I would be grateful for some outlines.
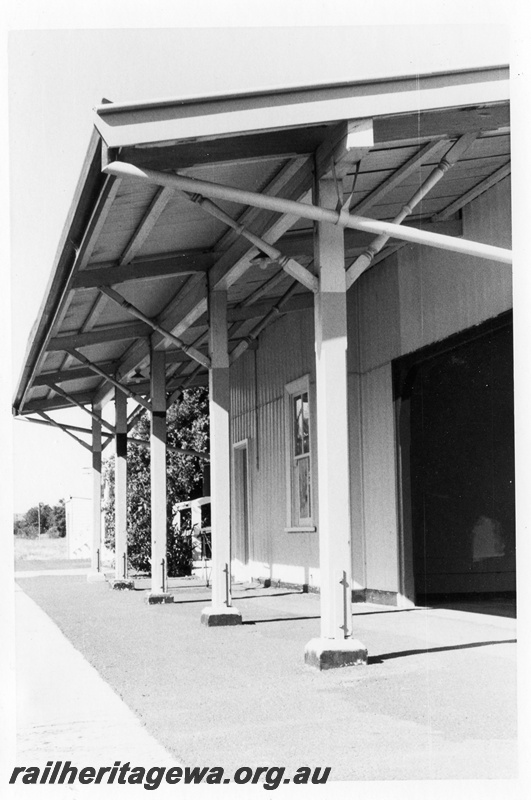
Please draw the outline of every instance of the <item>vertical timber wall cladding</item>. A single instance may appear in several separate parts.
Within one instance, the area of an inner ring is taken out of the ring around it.
[[[310,398],[313,407],[311,435],[315,443],[315,408],[314,341],[313,311],[305,311],[287,315],[261,333],[257,350],[246,352],[231,368],[231,435],[233,443],[247,439],[249,443],[250,504],[249,517],[251,548],[247,576],[257,578],[265,578],[291,583],[318,585],[319,575],[318,532],[289,533],[285,531],[287,520],[287,499],[285,445],[285,385],[305,375],[310,375]],[[317,457],[313,451],[312,472],[312,491],[315,503],[317,492]],[[234,541],[233,552],[235,573],[237,578],[243,554],[239,552],[239,543]]]
[[[385,599],[396,595],[398,603],[413,601],[411,545],[403,541],[400,512],[404,499],[398,475],[397,431],[392,387],[393,361],[509,311],[512,304],[511,270],[508,266],[425,247],[407,245],[363,274],[348,294],[348,359],[351,514],[354,588],[380,591]],[[257,350],[247,352],[231,367],[232,417],[232,443],[249,440],[250,530],[249,576],[319,586],[318,532],[286,532],[287,504],[285,436],[285,385],[308,374],[310,378],[310,400],[312,404],[312,442],[316,444],[315,369],[313,312],[309,310],[287,315],[261,333]],[[510,179],[504,180],[463,209],[463,235],[470,239],[510,248]],[[312,456],[312,493],[317,502],[317,453],[314,445]],[[235,541],[233,554],[237,570],[240,543]]]
[[[366,588],[384,591],[401,591],[412,600],[412,584],[400,563],[401,555],[408,562],[407,543],[401,543],[398,503],[401,495],[397,472],[396,430],[391,389],[392,363],[397,358],[489,320],[509,310],[512,304],[511,270],[508,266],[430,248],[406,245],[391,257],[366,272],[349,292],[349,367],[352,385],[361,385],[361,401],[359,426],[362,452],[359,475],[352,474],[353,495],[363,502],[363,534],[366,563]],[[463,235],[470,239],[510,248],[510,180],[506,179],[479,197],[463,210]]]

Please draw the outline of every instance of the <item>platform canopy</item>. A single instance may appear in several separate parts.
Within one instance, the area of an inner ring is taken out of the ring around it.
[[[364,253],[371,269],[400,246],[422,244],[452,247],[462,241],[461,208],[510,173],[509,72],[505,65],[490,68],[245,94],[118,105],[106,102],[95,110],[95,128],[39,316],[33,330],[13,404],[15,415],[35,415],[78,404],[102,405],[111,397],[117,382],[148,407],[150,346],[166,351],[166,386],[169,396],[186,386],[206,385],[208,372],[208,288],[228,291],[229,348],[236,359],[278,315],[314,305],[313,218],[285,200],[317,208],[312,192],[316,177],[328,176],[337,186],[337,206],[329,211],[345,229],[345,268],[355,280],[353,266]],[[420,187],[438,169],[441,174],[421,201],[405,209]],[[396,223],[398,217],[404,236],[377,226],[360,226],[359,219]],[[374,247],[375,237],[383,232],[384,238]]]

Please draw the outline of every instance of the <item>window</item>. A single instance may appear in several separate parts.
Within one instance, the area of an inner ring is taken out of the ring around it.
[[[309,382],[308,375],[286,386],[286,419],[288,491],[288,530],[314,530],[313,523],[312,479],[311,458],[311,421]]]

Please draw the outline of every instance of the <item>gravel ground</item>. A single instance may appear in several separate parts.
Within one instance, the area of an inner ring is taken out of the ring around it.
[[[106,584],[89,584],[83,576],[20,578],[20,586],[44,609],[76,647],[144,722],[150,732],[184,765],[211,764],[234,770],[240,766],[282,765],[293,771],[302,766],[331,766],[334,780],[375,780],[452,778],[510,778],[516,776],[516,700],[515,619],[452,610],[396,609],[368,604],[355,606],[355,632],[369,649],[370,665],[320,673],[303,665],[304,644],[319,633],[319,596],[283,590],[235,588],[234,601],[245,619],[242,626],[209,630],[199,624],[201,610],[209,601],[209,590],[197,580],[174,581],[175,604],[156,607],[145,605],[146,583],[139,581],[134,592],[112,592]]]

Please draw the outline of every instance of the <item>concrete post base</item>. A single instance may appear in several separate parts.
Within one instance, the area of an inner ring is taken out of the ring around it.
[[[172,603],[174,602],[174,598],[172,594],[165,592],[160,592],[156,593],[152,592],[145,598],[146,604],[161,604]]]
[[[201,623],[208,627],[238,625],[242,623],[242,617],[240,612],[234,607],[220,606],[218,607],[210,606],[203,609],[201,615]]]
[[[109,581],[110,588],[114,590],[134,590],[134,581],[131,579],[116,579],[116,578]]]
[[[87,575],[87,582],[92,583],[99,582],[103,582],[107,579],[106,578],[105,574],[102,572],[93,571],[95,572],[89,572]]]
[[[355,665],[366,665],[368,660],[368,652],[365,646],[357,640],[351,639],[332,639],[316,638],[309,641],[305,648],[305,663],[318,669],[322,670]]]

